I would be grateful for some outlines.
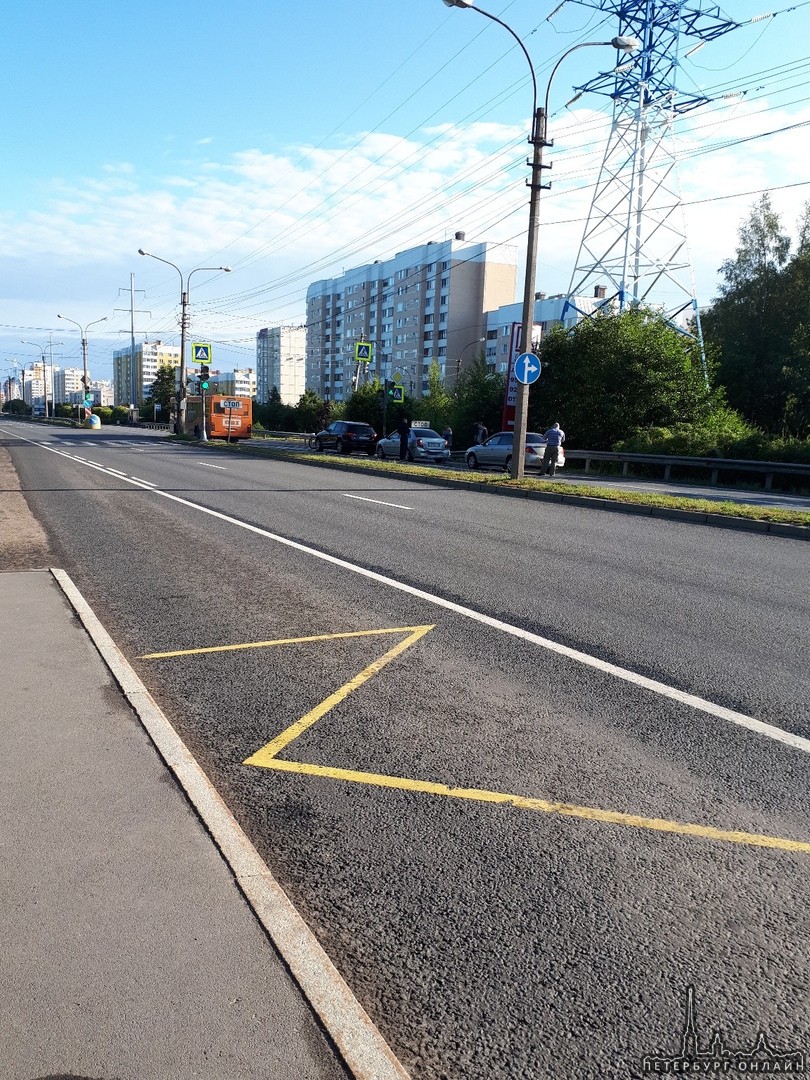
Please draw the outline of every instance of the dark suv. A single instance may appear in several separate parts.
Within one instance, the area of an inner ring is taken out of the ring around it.
[[[374,454],[378,437],[375,431],[369,424],[351,421],[335,421],[316,434],[315,441],[315,449],[320,452],[327,449],[333,449],[340,454],[350,454],[355,451],[362,451],[370,455]]]

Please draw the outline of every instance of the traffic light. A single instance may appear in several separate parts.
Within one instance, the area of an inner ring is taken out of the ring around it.
[[[204,391],[209,389],[209,384],[210,366],[203,363],[200,367],[200,389]]]

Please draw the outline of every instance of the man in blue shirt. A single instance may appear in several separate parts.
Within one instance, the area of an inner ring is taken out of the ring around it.
[[[560,447],[565,441],[565,434],[557,421],[543,436],[546,441],[546,445],[543,460],[543,471],[553,478],[556,470]]]

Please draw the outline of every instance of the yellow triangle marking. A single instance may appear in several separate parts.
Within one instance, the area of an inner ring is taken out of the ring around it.
[[[271,768],[276,755],[349,695],[376,675],[386,665],[402,653],[432,629],[433,625],[421,626],[399,628],[399,632],[406,632],[407,636],[378,659],[374,661],[348,682],[246,760],[244,764]]]
[[[388,634],[407,633],[420,630],[424,633],[433,628],[434,624],[426,626],[411,626],[335,633],[243,643],[159,652],[141,655],[138,659],[158,659],[259,648],[358,637],[368,637]]]

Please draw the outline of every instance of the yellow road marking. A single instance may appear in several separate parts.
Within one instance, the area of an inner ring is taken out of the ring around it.
[[[391,789],[493,804],[510,805],[520,809],[610,824],[742,845],[810,854],[810,843],[765,835],[637,815],[476,788],[456,788],[443,784],[407,778],[280,760],[277,755],[355,690],[362,686],[433,628],[429,623],[424,625],[337,633],[146,654],[140,659],[157,659],[313,642],[401,633],[406,635],[402,640],[272,740],[244,761],[246,765]]]
[[[275,759],[263,754],[273,743],[264,748],[243,763],[282,771],[316,776],[406,791],[422,792],[439,796],[497,804],[507,804],[523,809],[605,823],[744,845],[806,853],[810,853],[810,843],[760,834],[720,829],[713,827],[664,819],[650,818],[597,808],[557,802],[482,789],[450,787],[444,784]]]
[[[381,657],[370,664],[351,680],[342,686],[313,709],[285,730],[280,735],[258,751],[244,763],[264,766],[273,760],[278,753],[298,737],[313,724],[343,700],[353,691],[361,686],[375,675],[386,665],[427,633],[433,627],[429,625],[399,629],[410,630],[408,636],[398,643]]]
[[[262,641],[161,652],[141,655],[138,659],[157,659],[259,648],[358,637],[366,637],[400,633],[410,633],[418,630],[424,633],[433,628],[434,624],[423,626],[413,626],[344,632]]]

